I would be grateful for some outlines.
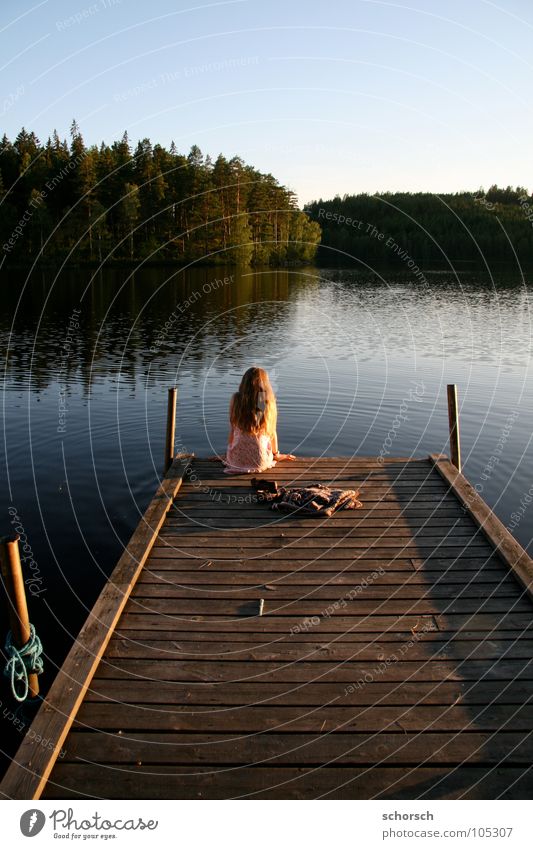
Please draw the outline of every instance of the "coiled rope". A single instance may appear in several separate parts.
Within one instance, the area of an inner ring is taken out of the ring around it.
[[[34,673],[38,675],[43,672],[43,661],[41,656],[43,649],[41,642],[36,633],[34,626],[30,624],[30,638],[24,646],[17,648],[13,643],[12,631],[8,632],[5,645],[5,650],[8,660],[4,669],[4,675],[10,679],[12,693],[17,702],[24,702],[27,698],[29,690],[29,674]],[[19,682],[23,682],[23,695],[17,692]]]

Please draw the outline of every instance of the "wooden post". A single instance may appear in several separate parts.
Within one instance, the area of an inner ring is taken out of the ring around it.
[[[14,644],[16,648],[21,648],[30,640],[30,626],[25,589],[18,544],[19,534],[14,534],[0,538],[0,559],[2,576],[7,596],[9,621]],[[28,697],[33,698],[39,694],[39,688],[38,677],[36,673],[28,673],[29,688]]]
[[[167,422],[166,429],[165,460],[165,473],[169,469],[173,461],[174,456],[176,408],[177,388],[173,387],[168,390]]]
[[[461,469],[461,459],[460,440],[457,385],[451,383],[447,388],[448,411],[450,440],[451,463],[457,468],[460,473]]]

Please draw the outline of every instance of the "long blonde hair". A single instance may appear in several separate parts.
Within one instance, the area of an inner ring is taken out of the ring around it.
[[[251,367],[244,374],[237,392],[232,397],[230,407],[230,423],[244,432],[254,435],[264,433],[271,435],[275,432],[277,419],[277,410],[276,399],[267,372],[260,367]]]

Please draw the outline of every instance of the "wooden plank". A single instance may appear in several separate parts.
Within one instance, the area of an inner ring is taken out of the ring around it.
[[[217,545],[234,545],[236,540],[243,545],[250,541],[256,542],[260,547],[281,542],[291,544],[306,540],[333,545],[340,545],[342,540],[347,541],[362,540],[366,542],[370,539],[375,543],[387,540],[388,544],[401,546],[407,541],[426,543],[426,539],[449,543],[450,540],[457,540],[458,544],[465,545],[479,541],[485,546],[485,540],[480,531],[467,527],[437,527],[431,524],[418,527],[383,526],[370,528],[365,525],[354,525],[347,527],[332,525],[317,525],[313,527],[305,527],[287,528],[283,525],[271,526],[262,524],[249,528],[242,527],[225,530],[217,528],[212,530],[208,526],[195,524],[187,526],[168,525],[162,528],[159,537],[171,544],[176,540],[180,542],[207,545],[216,542]]]
[[[360,508],[356,512],[343,511],[332,518],[332,524],[352,515],[357,523],[361,524],[368,520],[378,520],[403,520],[408,523],[412,520],[419,519],[428,524],[437,515],[452,522],[464,518],[459,504],[451,505],[451,510],[445,507],[428,509],[419,508],[414,504],[400,510],[397,506],[390,509],[380,504],[371,509]],[[209,522],[224,524],[226,520],[234,522],[236,513],[234,505],[219,506],[207,508],[200,503],[195,507],[190,507],[185,510],[175,511],[176,520],[182,520],[197,525]],[[238,513],[241,521],[248,527],[254,527],[254,523],[278,526],[287,522],[296,521],[304,527],[317,524],[317,520],[307,515],[293,517],[280,513],[275,514],[269,510],[260,508],[247,515],[247,507],[239,507]]]
[[[398,598],[371,599],[361,596],[353,600],[345,599],[336,603],[318,602],[312,599],[280,600],[265,598],[262,618],[273,615],[279,617],[312,616],[332,618],[369,615],[436,615],[490,613],[505,615],[509,612],[531,614],[530,598],[523,600],[494,597],[490,598],[426,598],[420,599]],[[190,617],[195,615],[240,617],[244,616],[256,618],[258,614],[258,592],[254,600],[182,598],[136,596],[129,600],[124,610],[125,614],[156,613],[165,615]]]
[[[490,560],[493,553],[491,549],[478,546],[465,548],[446,546],[433,549],[425,546],[403,546],[396,550],[392,547],[373,547],[351,548],[343,547],[309,548],[298,558],[298,549],[294,547],[256,549],[237,546],[234,552],[228,548],[201,547],[197,551],[192,547],[172,547],[167,545],[154,547],[153,556],[158,568],[179,569],[182,562],[188,560],[185,566],[190,569],[194,563],[203,568],[210,568],[207,563],[216,564],[219,569],[230,569],[259,572],[267,562],[269,570],[285,572],[306,568],[312,571],[343,571],[352,563],[371,572],[377,570],[380,564],[385,568],[396,569],[394,564],[399,563],[399,570],[403,568],[403,561],[408,561],[410,571],[419,568],[412,563],[418,559],[424,564],[444,560],[460,562],[462,568],[478,569],[480,560]],[[162,565],[162,561],[167,561],[167,566]],[[475,564],[468,563],[475,560]]]
[[[168,526],[180,527],[212,527],[216,529],[233,527],[247,529],[264,526],[274,528],[292,527],[301,528],[323,527],[327,524],[333,527],[360,527],[367,523],[369,528],[382,528],[388,521],[400,526],[445,528],[464,521],[463,528],[469,528],[473,533],[477,530],[471,519],[463,514],[459,505],[455,504],[451,508],[419,509],[414,505],[403,510],[378,505],[370,509],[361,508],[356,511],[341,511],[327,520],[314,518],[308,514],[294,515],[266,510],[261,507],[249,514],[245,505],[236,509],[234,505],[218,506],[205,509],[200,505],[175,512]],[[235,522],[227,526],[226,522]]]
[[[519,706],[533,701],[533,680],[493,681],[401,682],[391,686],[390,682],[373,681],[359,688],[350,684],[340,685],[335,682],[290,683],[248,682],[186,684],[174,682],[158,682],[157,687],[150,680],[102,679],[94,677],[86,695],[86,702],[115,702],[120,705],[162,704],[189,705],[193,711],[198,704],[219,706],[232,705],[241,707],[273,704],[289,706],[293,705],[323,706],[327,705],[408,706],[428,704],[439,705],[498,705]]]
[[[176,534],[171,532],[159,534],[154,547],[160,548],[165,547],[182,550],[197,549],[202,550],[207,549],[222,550],[233,549],[270,550],[291,549],[307,552],[308,549],[327,550],[347,549],[352,550],[383,548],[403,551],[406,548],[437,550],[441,547],[462,549],[469,548],[490,552],[484,538],[452,533],[448,535],[436,536],[434,530],[432,535],[416,534],[397,536],[384,534],[373,537],[344,533],[338,536],[324,536],[317,533],[307,534],[294,537],[276,533],[266,536],[252,534],[246,535],[236,534],[223,536],[216,532],[210,537],[197,535]]]
[[[381,569],[387,574],[400,573],[406,578],[415,572],[420,576],[428,576],[437,570],[450,575],[459,569],[466,573],[478,574],[481,570],[484,574],[497,572],[500,577],[504,568],[499,559],[491,550],[488,555],[481,556],[459,551],[448,557],[428,557],[424,559],[398,556],[394,551],[389,552],[387,559],[367,557],[363,551],[361,556],[339,559],[335,553],[327,553],[307,559],[270,559],[266,562],[257,559],[231,558],[223,560],[196,556],[191,554],[172,557],[167,548],[164,558],[153,553],[148,561],[147,568],[160,571],[190,571],[194,569],[198,574],[220,571],[230,574],[252,572],[259,578],[267,572],[290,576],[311,575],[315,572],[325,572],[343,575],[354,573],[361,573],[373,576],[372,581],[378,580],[375,574]]]
[[[328,479],[334,480],[346,477],[368,480],[394,480],[411,478],[425,480],[432,479],[431,468],[425,459],[417,463],[410,463],[385,466],[375,463],[293,463],[284,467],[277,466],[258,474],[227,475],[221,468],[216,468],[207,464],[193,464],[188,475],[188,484],[198,486],[202,480],[215,480],[221,483],[236,481],[242,485],[250,485],[253,478],[276,480],[284,484],[305,479],[313,480]]]
[[[191,610],[195,600],[202,601],[212,599],[220,601],[258,600],[258,595],[265,594],[266,603],[271,605],[274,600],[277,605],[295,600],[340,603],[346,601],[346,596],[356,599],[364,596],[366,601],[391,599],[412,600],[439,600],[442,610],[442,600],[459,599],[474,599],[478,601],[489,598],[505,599],[507,605],[512,606],[520,597],[520,590],[516,583],[505,579],[502,583],[482,584],[472,581],[468,584],[453,584],[444,582],[431,586],[426,583],[386,585],[360,587],[348,586],[339,590],[339,586],[328,584],[315,587],[302,585],[281,586],[273,584],[260,584],[238,587],[224,584],[222,578],[220,582],[210,585],[186,586],[178,581],[160,580],[154,583],[144,583],[136,588],[135,598],[175,598],[192,600]]]
[[[442,482],[438,475],[434,475],[432,467],[426,460],[423,466],[414,467],[410,466],[392,471],[385,469],[381,470],[357,465],[339,466],[324,466],[315,468],[303,466],[289,469],[281,473],[275,468],[261,474],[228,475],[216,472],[206,467],[192,467],[186,482],[187,488],[200,490],[204,487],[237,487],[255,489],[253,481],[258,479],[275,481],[282,486],[315,483],[338,484],[350,481],[370,486],[393,485],[397,483],[408,486],[413,484],[440,486]]]
[[[151,636],[143,637],[136,634],[129,637],[114,636],[109,643],[104,657],[112,663],[124,658],[163,660],[179,659],[186,660],[258,660],[283,662],[301,660],[371,660],[379,663],[393,656],[401,656],[409,642],[406,636],[401,640],[385,642],[380,638],[348,642],[341,637],[336,639],[304,642],[296,641],[290,636],[284,640],[262,643],[256,640],[239,642],[228,640],[166,640]],[[490,635],[475,634],[475,639],[447,639],[437,632],[431,632],[428,639],[408,645],[407,654],[409,660],[427,661],[434,658],[457,662],[466,659],[474,660],[527,659],[533,657],[533,637],[505,642]]]
[[[58,762],[43,798],[166,799],[235,799],[240,798],[302,800],[319,798],[355,800],[362,799],[412,800],[422,797],[429,800],[458,799],[497,799],[521,800],[530,798],[533,791],[532,772],[524,767],[508,767],[501,764],[497,767],[418,767],[410,768],[373,766],[369,768],[339,767],[306,768],[300,767],[241,767],[232,769],[195,766],[194,770],[159,764],[155,772],[152,766],[135,765],[121,769],[119,782],[116,777],[116,771],[96,764],[63,764]]]
[[[396,479],[371,479],[358,476],[344,474],[336,477],[321,475],[321,479],[311,476],[300,477],[296,479],[277,483],[284,486],[310,486],[316,483],[320,483],[338,488],[361,488],[362,493],[423,493],[429,492],[445,495],[447,489],[441,478],[436,475],[424,478],[403,476]],[[249,495],[255,502],[256,492],[250,481],[244,481],[239,477],[228,477],[223,480],[212,478],[201,478],[193,484],[189,483],[185,484],[183,493],[184,497],[196,493],[209,500],[219,493],[225,493]]]
[[[198,472],[195,478],[186,481],[187,492],[204,493],[207,498],[212,497],[213,491],[240,489],[255,495],[256,489],[253,478],[275,482],[281,486],[306,486],[316,484],[330,485],[334,487],[359,488],[399,488],[416,489],[433,488],[442,491],[443,483],[439,476],[434,473],[428,465],[426,473],[414,473],[410,471],[403,471],[399,474],[378,474],[354,468],[341,470],[325,469],[321,471],[301,470],[292,475],[281,475],[274,474],[258,475],[216,476]]]
[[[402,539],[409,536],[415,539],[428,535],[446,537],[459,533],[465,538],[481,537],[481,531],[473,527],[469,519],[463,524],[459,521],[440,520],[439,524],[425,518],[411,521],[403,519],[367,519],[349,523],[346,519],[330,523],[328,527],[321,523],[314,525],[310,523],[299,522],[290,524],[259,521],[245,525],[235,520],[214,519],[210,517],[196,519],[188,517],[171,523],[167,522],[162,530],[161,536],[197,536],[218,534],[221,538],[228,537],[241,538],[255,535],[259,538],[274,538],[283,534],[284,538],[344,537],[349,538],[365,535],[373,535],[377,539],[387,536],[398,539]]]
[[[193,484],[197,484],[197,479],[207,478],[221,480],[236,480],[249,484],[253,478],[268,479],[273,479],[284,482],[299,478],[304,475],[313,476],[327,475],[336,476],[351,474],[360,476],[395,479],[400,477],[404,478],[410,475],[417,477],[431,477],[431,467],[426,458],[417,461],[403,462],[386,465],[382,465],[374,460],[369,462],[348,460],[333,461],[329,460],[305,461],[295,461],[281,465],[279,464],[261,473],[249,473],[237,475],[227,475],[222,465],[203,463],[196,461],[192,464],[188,472],[188,477]]]
[[[533,600],[533,561],[522,547],[479,495],[475,489],[444,455],[432,454],[430,458],[438,472],[448,484],[462,505],[480,528],[490,543]]]
[[[307,471],[288,476],[279,476],[274,474],[269,476],[256,475],[256,477],[266,480],[275,481],[282,486],[305,486],[319,483],[336,487],[342,486],[348,488],[356,487],[369,488],[403,488],[412,489],[433,488],[442,492],[443,483],[440,477],[428,466],[427,473],[414,473],[405,471],[398,475],[382,475],[362,473],[355,469],[346,469],[339,472],[334,470],[326,470],[315,473]],[[256,489],[252,482],[254,476],[228,476],[220,477],[199,473],[195,479],[186,481],[187,492],[195,491],[202,492],[209,498],[212,494],[211,490],[229,490],[238,489],[255,494]]]
[[[306,707],[266,707],[260,706],[243,709],[236,707],[221,711],[216,707],[201,707],[193,713],[189,706],[164,705],[119,706],[115,704],[94,702],[81,705],[73,730],[101,730],[126,733],[139,731],[164,732],[184,731],[214,733],[218,732],[247,733],[276,732],[349,733],[392,731],[399,730],[417,732],[434,731],[497,731],[510,726],[514,732],[529,732],[533,726],[533,705],[522,705],[513,710],[506,705],[476,706],[422,705],[406,708],[401,706],[383,707],[370,706],[348,707],[325,706],[313,709]]]
[[[0,790],[8,799],[34,799],[39,797],[66,738],[67,734],[102,655],[161,527],[172,502],[181,486],[187,462],[181,455],[174,462],[150,503],[78,636],[1,783]],[[49,747],[41,746],[36,740],[49,739]]]
[[[269,764],[308,765],[333,763],[353,765],[428,764],[485,764],[497,765],[504,760],[510,766],[530,766],[533,759],[533,735],[529,732],[461,732],[454,734],[427,732],[422,735],[407,732],[370,734],[323,734],[319,736],[297,733],[287,735],[271,733],[237,738],[231,734],[224,740],[209,734],[153,733],[105,734],[80,731],[71,734],[64,759],[65,763],[78,760],[114,764],[171,764],[176,765],[229,764]]]
[[[354,468],[338,469],[324,469],[319,471],[301,470],[291,475],[278,475],[274,473],[267,475],[254,476],[263,480],[275,481],[282,486],[305,486],[317,483],[350,488],[354,486],[363,488],[374,487],[423,488],[427,486],[441,489],[444,483],[429,465],[422,471],[404,470],[399,474],[368,472]],[[194,470],[196,477],[186,482],[187,491],[204,491],[208,498],[211,494],[210,490],[240,488],[249,492],[256,490],[252,483],[253,475],[235,476],[217,476],[207,472]]]
[[[189,618],[182,616],[166,616],[159,613],[125,613],[120,622],[121,632],[139,629],[156,631],[160,630],[170,633],[191,632],[195,629],[213,633],[221,631],[228,633],[289,633],[293,630],[304,627],[317,633],[345,633],[358,630],[367,634],[376,633],[382,634],[389,630],[399,632],[430,630],[458,632],[462,630],[487,632],[492,630],[533,631],[533,619],[528,612],[499,614],[495,613],[431,615],[380,615],[323,617],[279,616],[271,615],[259,617],[253,616],[234,617],[217,615],[212,617],[200,614]]]
[[[455,529],[475,533],[477,528],[469,517],[447,517],[435,516],[406,518],[404,515],[391,517],[377,517],[373,514],[363,517],[351,511],[341,511],[328,519],[318,521],[310,516],[294,518],[289,515],[270,521],[270,516],[266,527],[277,529],[290,536],[316,527],[322,528],[326,525],[336,532],[341,529],[349,529],[361,527],[376,529],[380,532],[383,528],[398,529],[406,529],[412,532],[419,528],[438,528],[440,533]],[[265,527],[265,519],[257,517],[245,519],[228,516],[223,519],[208,516],[200,519],[189,517],[179,517],[168,518],[165,524],[165,531],[169,528],[183,530],[206,527],[206,531],[212,527],[220,532],[229,529],[229,533],[235,533],[235,529],[243,529],[249,531]]]
[[[372,503],[364,502],[362,506],[352,510],[339,510],[328,518],[318,516],[303,512],[291,513],[273,509],[265,504],[241,503],[236,511],[234,502],[220,501],[215,502],[190,500],[188,512],[183,508],[187,503],[185,499],[177,501],[168,521],[172,523],[196,522],[196,516],[202,514],[203,518],[209,518],[214,521],[219,517],[239,523],[244,527],[250,527],[267,522],[271,524],[299,525],[343,524],[349,526],[371,520],[378,525],[380,520],[392,519],[407,522],[418,518],[445,524],[464,523],[476,530],[476,525],[457,502],[449,501],[436,509],[434,504],[427,505],[415,500],[401,505],[380,499]]]
[[[394,490],[390,488],[382,490],[370,490],[361,494],[361,499],[368,508],[371,504],[396,505],[423,505],[431,507],[436,505],[453,506],[453,496],[443,487],[440,491],[428,491],[415,489],[411,492]],[[214,507],[219,504],[228,504],[232,506],[253,508],[271,511],[266,505],[257,505],[250,501],[250,490],[234,493],[219,491],[213,499],[207,498],[205,493],[196,490],[186,492],[180,504],[181,510],[199,503],[206,505],[212,503]]]
[[[286,645],[288,641],[293,645],[319,640],[326,645],[334,645],[338,642],[347,643],[354,642],[371,646],[377,643],[384,646],[394,642],[409,642],[414,634],[409,630],[386,630],[382,633],[359,630],[328,632],[323,626],[317,635],[312,622],[307,630],[257,634],[244,631],[231,631],[219,630],[217,634],[194,627],[180,633],[162,628],[154,630],[139,628],[133,632],[126,628],[122,630],[120,622],[115,631],[116,638],[130,642],[134,640],[143,641],[166,641],[172,646],[180,646],[204,642],[210,643],[215,639],[221,643],[249,643],[253,639],[256,646],[276,647]],[[510,646],[517,646],[533,638],[533,632],[515,629],[499,630],[495,629],[470,631],[462,627],[456,636],[453,632],[427,631],[416,632],[416,641],[422,644],[437,638],[453,644],[456,640],[467,641],[495,641],[501,648],[501,652],[505,653]]]
[[[340,511],[328,520],[334,523],[345,518],[350,518],[362,523],[365,519],[403,519],[408,520],[422,518],[429,521],[437,517],[455,520],[468,518],[460,506],[456,501],[450,500],[444,505],[435,504],[425,505],[415,501],[401,505],[380,501],[374,503],[370,506],[366,505],[353,511]],[[220,519],[235,520],[236,515],[235,505],[231,503],[198,501],[192,502],[186,507],[184,501],[178,500],[174,506],[169,521],[184,519],[195,522],[205,519],[215,520]],[[264,505],[245,505],[239,505],[238,513],[239,521],[247,522],[251,522],[289,523],[293,521],[310,524],[317,524],[317,518],[307,514],[288,514],[273,511]]]
[[[442,504],[449,506],[453,503],[453,497],[442,483],[438,487],[430,488],[414,486],[410,488],[402,489],[386,485],[379,487],[366,487],[360,489],[363,506],[367,506],[381,502],[386,505],[403,504]],[[255,495],[250,488],[241,488],[219,487],[212,490],[211,494],[205,492],[203,488],[188,488],[183,495],[183,504],[192,504],[200,502],[206,505],[237,505],[257,510],[272,510],[271,506],[265,503],[261,504],[256,502]],[[345,487],[351,489],[355,488],[359,489],[359,485],[355,482],[350,486]]]
[[[148,562],[140,576],[138,584],[157,584],[162,581],[189,587],[200,587],[206,585],[219,585],[231,586],[236,589],[243,586],[262,586],[267,589],[271,586],[278,588],[299,586],[307,588],[317,586],[353,587],[360,585],[362,581],[368,581],[368,572],[349,568],[331,572],[319,572],[303,570],[284,572],[264,571],[252,573],[248,572],[213,568],[213,565],[194,570],[162,569]],[[433,586],[437,588],[449,584],[455,587],[471,585],[477,587],[496,585],[505,589],[509,586],[517,590],[515,581],[503,569],[486,569],[482,566],[476,569],[450,569],[409,571],[408,561],[403,569],[396,568],[384,570],[373,579],[373,586],[394,587],[401,586],[406,588],[416,585],[428,588]]]
[[[287,481],[298,478],[302,475],[339,475],[346,474],[367,475],[371,477],[386,477],[390,479],[403,478],[409,475],[420,477],[431,477],[431,466],[428,465],[427,458],[418,461],[394,464],[387,466],[381,465],[375,461],[369,463],[349,461],[341,462],[322,461],[310,462],[292,462],[283,466],[278,465],[261,473],[247,473],[235,476],[226,474],[222,466],[218,467],[214,464],[196,462],[192,464],[189,475],[192,482],[196,482],[193,476],[214,478],[223,481],[238,480],[248,484],[253,478],[266,478]]]
[[[305,466],[314,465],[318,466],[336,464],[341,465],[366,465],[380,470],[384,467],[405,467],[419,465],[425,466],[427,462],[425,457],[420,458],[410,456],[400,457],[389,457],[377,458],[371,455],[367,456],[359,455],[348,456],[323,454],[317,457],[305,455],[297,455],[295,461],[282,461],[274,468],[278,471],[282,469],[291,470],[300,464]],[[205,464],[209,468],[218,468],[222,474],[224,467],[220,460],[212,460],[207,457],[195,457],[192,465],[196,468]]]
[[[315,658],[293,662],[244,661],[239,659],[193,660],[143,660],[128,658],[113,659],[105,657],[99,665],[98,674],[100,680],[146,679],[153,683],[170,682],[197,684],[220,682],[237,683],[244,681],[286,683],[331,682],[340,685],[349,684],[365,686],[367,682],[378,679],[385,682],[422,681],[515,681],[520,679],[533,680],[533,659],[473,660],[442,660],[438,658],[409,661],[409,649],[406,645],[404,655],[387,654],[383,661],[359,661]]]

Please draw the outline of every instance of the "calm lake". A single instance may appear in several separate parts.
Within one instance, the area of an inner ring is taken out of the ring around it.
[[[254,363],[268,369],[278,398],[280,450],[305,455],[378,455],[383,450],[400,457],[447,451],[446,383],[459,384],[464,472],[506,525],[512,522],[514,535],[532,552],[533,504],[528,493],[533,481],[531,362],[532,342],[531,301],[533,278],[507,272],[495,274],[427,272],[427,285],[390,270],[381,275],[353,271],[314,269],[245,271],[228,268],[187,271],[162,269],[109,271],[95,275],[86,270],[35,273],[31,280],[4,272],[1,329],[5,351],[3,426],[4,532],[10,531],[12,518],[22,525],[33,556],[34,597],[30,597],[31,615],[54,662],[61,661],[156,487],[162,471],[167,388],[176,383],[179,388],[176,440],[180,448],[203,456],[225,449],[228,402],[245,369]],[[54,665],[49,659],[45,684],[54,676]]]

